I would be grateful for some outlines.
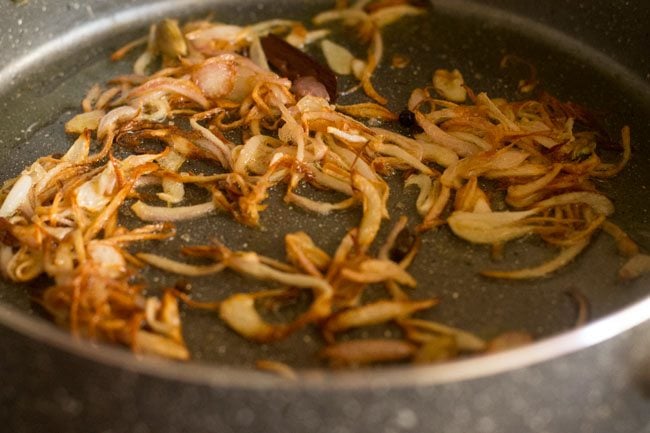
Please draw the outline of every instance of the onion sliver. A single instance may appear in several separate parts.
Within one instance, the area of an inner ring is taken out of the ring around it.
[[[545,277],[556,270],[565,266],[579,254],[589,244],[589,238],[579,240],[576,244],[575,244],[564,249],[554,258],[538,266],[524,269],[509,271],[482,271],[481,274],[487,277],[509,279],[528,279]]]
[[[186,220],[198,218],[206,215],[216,210],[218,206],[212,201],[192,206],[172,207],[161,207],[148,205],[138,200],[131,208],[136,215],[143,221],[150,221],[161,222]]]
[[[9,193],[0,207],[0,217],[6,217],[10,216],[24,203],[29,199],[28,195],[33,183],[32,177],[27,174],[23,174],[15,183],[12,187]]]
[[[513,212],[502,212],[478,213],[459,211],[454,212],[447,220],[449,226],[456,235],[473,243],[488,244],[503,242],[520,237],[533,232],[535,226],[523,224],[522,220],[536,213],[536,209],[527,211]]]
[[[609,199],[600,193],[588,192],[571,192],[552,197],[535,204],[536,207],[544,208],[548,207],[559,206],[570,204],[576,204],[581,203],[589,205],[598,213],[602,215],[608,216],[614,213],[614,205]]]
[[[637,254],[629,259],[622,267],[619,272],[619,277],[624,280],[629,280],[637,278],[644,274],[650,273],[650,256],[643,254]]]
[[[148,253],[137,253],[136,257],[150,265],[166,271],[185,276],[203,276],[221,272],[226,266],[222,263],[218,263],[211,265],[193,265],[173,260],[159,255]]]

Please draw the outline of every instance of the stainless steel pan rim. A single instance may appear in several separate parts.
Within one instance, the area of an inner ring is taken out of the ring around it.
[[[40,319],[30,317],[0,304],[0,323],[29,338],[94,362],[169,380],[193,384],[243,389],[292,388],[328,390],[355,389],[386,387],[396,388],[416,385],[431,385],[475,379],[519,369],[570,354],[608,340],[650,319],[650,296],[615,313],[584,326],[523,347],[504,352],[430,366],[402,366],[352,371],[300,370],[300,381],[283,380],[268,374],[248,369],[194,363],[184,364],[153,358],[139,358],[124,350],[104,345],[99,345],[76,339],[65,332]]]

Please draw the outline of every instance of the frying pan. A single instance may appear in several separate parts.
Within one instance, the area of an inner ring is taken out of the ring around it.
[[[121,349],[74,339],[44,320],[23,286],[0,285],[0,418],[6,431],[191,432],[207,431],[286,432],[401,432],[650,432],[650,282],[646,277],[623,285],[615,276],[623,260],[615,255],[613,241],[601,233],[580,258],[550,279],[523,283],[504,283],[477,278],[477,271],[491,264],[488,252],[455,239],[445,228],[425,235],[421,252],[412,270],[420,285],[413,297],[437,295],[443,302],[428,317],[490,337],[507,330],[528,330],[539,342],[507,352],[432,366],[393,366],[346,372],[325,370],[318,357],[319,336],[307,330],[277,344],[260,346],[246,342],[223,327],[212,314],[185,312],[185,336],[194,358],[188,365],[136,357]],[[406,70],[380,69],[375,82],[396,112],[403,108],[410,88],[426,84],[435,68],[461,69],[471,88],[515,99],[517,83],[528,71],[498,68],[503,54],[514,54],[535,64],[544,90],[594,109],[613,136],[623,123],[632,126],[634,159],[620,177],[600,186],[616,202],[616,220],[646,252],[650,247],[648,220],[650,154],[644,148],[650,134],[650,65],[647,58],[650,5],[644,2],[480,1],[435,0],[429,16],[393,26],[385,34],[387,53],[406,53],[412,62]],[[144,32],[148,24],[164,17],[200,17],[212,12],[219,20],[244,24],[272,17],[306,19],[332,3],[323,1],[101,1],[30,0],[23,4],[5,1],[0,16],[0,142],[2,178],[12,177],[37,156],[62,151],[70,144],[62,129],[90,85],[129,69],[129,63],[109,64],[108,53]],[[330,252],[359,215],[353,211],[322,219],[282,205],[278,194],[263,219],[264,230],[244,229],[224,218],[215,218],[208,227],[179,224],[177,240],[155,247],[170,253],[177,250],[182,237],[199,242],[213,236],[234,247],[254,246],[255,250],[281,259],[283,234],[304,229]],[[199,299],[217,299],[251,282],[229,275],[195,282],[193,290]],[[531,240],[509,245],[504,263],[521,266],[542,261],[549,253]],[[300,368],[300,381],[288,382],[250,368],[259,357],[285,362]],[[575,313],[566,290],[581,290],[592,302],[592,323],[572,330]],[[413,201],[413,192],[395,190],[390,209],[402,208]],[[152,291],[172,282],[167,276],[151,272]]]

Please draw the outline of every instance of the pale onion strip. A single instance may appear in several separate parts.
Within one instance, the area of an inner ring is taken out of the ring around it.
[[[84,162],[88,157],[90,149],[90,136],[87,134],[81,134],[60,160],[64,161],[69,162],[73,164],[78,164]]]
[[[536,226],[521,223],[524,219],[536,213],[538,210],[527,210],[529,211],[479,213],[456,211],[452,213],[447,222],[452,231],[458,236],[473,243],[492,244],[499,242],[503,242],[517,238],[533,232]]]
[[[270,19],[253,24],[247,27],[248,30],[253,33],[258,35],[262,35],[270,32],[275,29],[279,30],[281,29],[290,28],[298,24],[299,22],[293,20],[281,19]]]
[[[296,194],[289,190],[285,196],[285,201],[296,205],[306,210],[323,215],[328,215],[332,212],[346,209],[356,204],[357,200],[353,197],[348,198],[339,202],[333,203],[318,201],[302,196]]]
[[[374,325],[388,322],[397,319],[406,317],[418,311],[430,308],[439,302],[435,299],[415,301],[401,301],[383,300],[357,307],[347,309],[335,314],[326,321],[324,327],[324,332],[331,334],[344,331],[349,329]]]
[[[575,257],[579,255],[589,243],[589,238],[579,240],[573,245],[563,249],[556,257],[538,266],[518,270],[508,271],[502,271],[494,270],[482,271],[481,275],[494,278],[511,279],[527,279],[547,277],[551,273],[565,266],[572,261]]]
[[[147,297],[145,304],[145,319],[149,327],[158,334],[169,336],[174,333],[175,327],[173,324],[164,322],[164,321],[158,319],[157,315],[162,306],[161,301],[155,297]]]
[[[164,93],[175,93],[196,102],[206,111],[210,106],[210,103],[203,94],[197,85],[187,79],[179,79],[167,77],[158,77],[148,81],[131,91],[128,98],[133,99],[152,92],[161,91]]]
[[[341,146],[339,146],[333,143],[328,143],[329,147],[339,156],[340,156],[347,165],[350,170],[354,170],[367,179],[371,181],[378,180],[378,176],[368,164],[368,163],[352,151]]]
[[[342,20],[365,21],[369,21],[369,16],[362,10],[345,9],[343,10],[331,10],[320,13],[315,16],[312,20],[315,25],[321,25],[331,21]]]
[[[402,231],[407,228],[408,220],[406,216],[402,215],[391,229],[384,243],[378,252],[377,257],[382,260],[389,260],[389,252],[393,247],[398,236]]]
[[[396,21],[405,16],[413,16],[425,13],[425,9],[406,4],[384,7],[370,14],[370,19],[374,22],[377,27],[382,28]]]
[[[518,132],[522,129],[512,120],[505,115],[487,95],[485,92],[481,92],[477,97],[477,105],[482,105],[487,107],[489,113],[493,118],[497,120],[511,131]]]
[[[467,91],[464,85],[464,80],[462,75],[458,69],[451,71],[444,69],[437,69],[434,73],[432,83],[433,81],[433,86],[437,93],[443,97],[444,99],[456,102],[464,102],[467,96]]]
[[[196,205],[176,207],[161,207],[148,205],[141,201],[138,201],[130,207],[139,219],[146,221],[152,221],[157,222],[174,221],[187,220],[202,217],[217,210],[217,205],[212,201]]]
[[[8,217],[14,214],[21,205],[29,200],[29,193],[32,187],[33,183],[32,177],[26,173],[20,176],[11,189],[0,207],[0,217]]]
[[[395,145],[386,144],[374,142],[370,145],[377,152],[385,155],[392,156],[396,158],[424,174],[432,175],[433,171],[419,160],[403,149]]]
[[[153,54],[148,50],[142,53],[136,60],[134,63],[133,68],[134,73],[140,75],[147,75],[147,69],[154,59]]]
[[[555,179],[562,169],[562,164],[555,164],[552,169],[545,174],[545,175],[526,184],[514,185],[509,186],[507,190],[507,199],[514,200],[520,199],[530,195],[542,189]]]
[[[429,97],[429,96],[426,90],[421,88],[415,88],[411,93],[407,102],[407,106],[410,111],[415,112],[420,104],[424,103]]]
[[[352,143],[360,143],[362,144],[368,142],[367,138],[360,135],[355,134],[346,132],[338,128],[331,126],[327,126],[327,132],[332,135],[344,141]]]
[[[290,286],[301,288],[314,288],[319,294],[330,295],[332,292],[332,288],[327,281],[316,277],[279,271],[269,266],[262,263],[258,255],[254,253],[238,253],[229,257],[225,260],[225,264],[238,272],[249,275],[260,280],[271,280]]]
[[[376,128],[371,128],[371,130],[377,137],[377,138],[386,143],[394,143],[406,151],[420,159],[422,159],[423,153],[421,142],[415,140],[394,132],[381,128]],[[456,157],[455,153],[453,157]]]
[[[414,185],[418,187],[420,191],[416,200],[416,209],[421,216],[425,216],[434,204],[436,196],[433,186],[432,178],[424,174],[415,174],[408,177],[405,182],[405,187]]]
[[[619,277],[624,280],[631,280],[639,277],[646,274],[650,273],[650,256],[643,254],[636,254],[629,259],[622,267],[619,272]]]
[[[287,142],[292,141],[296,147],[296,160],[300,162],[304,161],[305,149],[305,133],[303,129],[289,111],[283,104],[277,104],[282,114],[282,118],[285,122],[285,125],[278,131],[280,140]],[[285,137],[281,136],[286,127],[287,132]]]
[[[380,194],[371,182],[361,175],[353,174],[352,181],[354,188],[358,190],[362,196],[363,210],[363,216],[359,228],[358,242],[361,251],[365,251],[373,242],[378,232],[381,225],[383,204]]]
[[[422,149],[422,161],[431,161],[444,167],[448,167],[454,164],[458,161],[458,155],[450,149],[432,142],[417,140],[420,144]]]
[[[328,65],[332,71],[340,75],[349,75],[351,72],[351,64],[354,57],[348,49],[328,39],[321,40],[321,49]]]
[[[70,119],[65,125],[65,132],[71,134],[82,134],[86,130],[94,131],[98,128],[100,120],[106,114],[104,110],[95,110],[92,111],[81,113]]]
[[[356,118],[379,119],[389,121],[394,121],[398,119],[397,115],[385,107],[376,103],[369,102],[365,103],[361,103],[349,105],[337,105],[336,107],[337,111]],[[372,128],[376,130],[380,128]]]
[[[617,248],[620,254],[627,257],[632,257],[639,254],[639,247],[619,226],[608,220],[605,220],[602,225],[602,229],[611,236],[613,237],[616,242]]]
[[[261,45],[259,37],[256,35],[252,37],[252,41],[249,48],[249,54],[251,59],[256,65],[262,69],[266,70],[270,70],[268,63],[267,58],[263,49]]]
[[[174,260],[154,254],[141,252],[136,254],[136,257],[150,265],[169,272],[181,275],[195,277],[209,275],[221,272],[225,267],[224,263],[219,263],[211,265],[192,265]]]
[[[365,339],[363,340],[351,340],[327,346],[322,352],[322,356],[328,359],[332,365],[361,365],[382,362],[387,362],[403,360],[411,358],[416,352],[417,348],[411,343],[402,340],[386,339]]]
[[[162,181],[163,192],[157,194],[158,198],[170,204],[180,203],[184,198],[185,193],[184,184],[173,179],[163,178]]]
[[[98,139],[102,139],[110,134],[112,135],[118,123],[131,120],[137,116],[140,111],[130,106],[122,106],[113,109],[101,118],[97,128],[97,135]]]
[[[188,349],[181,343],[175,341],[167,337],[143,330],[137,330],[133,344],[133,350],[137,353],[148,355],[154,355],[172,359],[185,360],[189,359],[190,355]]]
[[[467,351],[484,351],[487,345],[485,341],[473,334],[458,328],[448,326],[440,323],[427,320],[409,318],[400,320],[399,323],[401,326],[418,328],[438,334],[447,335],[455,337],[459,349]]]
[[[399,265],[391,260],[371,259],[367,259],[359,265],[359,269],[344,268],[341,272],[341,276],[350,281],[360,283],[371,284],[393,280],[400,284],[411,287],[415,287],[417,283],[415,279]]]
[[[421,140],[415,140],[385,129],[377,128],[373,128],[374,132],[384,136],[384,137],[404,148],[417,146],[422,152],[421,157],[422,161],[431,161],[444,167],[450,166],[458,161],[458,156],[455,152],[437,144],[428,142]]]
[[[548,166],[543,164],[534,164],[522,164],[516,167],[505,169],[499,169],[489,170],[482,174],[482,176],[488,179],[508,178],[515,177],[533,177],[542,176],[548,172]]]
[[[294,381],[298,380],[298,373],[292,368],[288,365],[284,363],[276,361],[265,359],[255,360],[255,367],[259,370],[267,372],[272,373],[284,379]]]
[[[331,260],[328,254],[314,244],[312,239],[305,232],[288,233],[285,237],[285,247],[289,261],[295,265],[299,269],[304,270],[307,274],[318,277],[322,277],[322,271],[327,269]]]
[[[94,238],[104,227],[111,217],[117,212],[119,207],[127,197],[132,188],[133,181],[132,183],[127,184],[119,190],[117,192],[86,229],[83,240],[87,243]]]
[[[425,132],[433,142],[446,148],[454,152],[459,156],[464,157],[472,155],[480,151],[479,147],[474,144],[457,138],[450,135],[444,131],[434,123],[427,119],[426,116],[416,110],[415,114],[417,123],[422,127]]]
[[[568,204],[584,204],[588,205],[599,214],[608,216],[614,213],[614,205],[609,199],[600,193],[592,192],[571,192],[554,196],[548,199],[538,202],[534,206],[537,208],[544,208],[567,205]]]
[[[272,137],[264,135],[255,135],[247,140],[242,147],[238,147],[238,153],[234,158],[233,171],[242,174],[246,174],[247,172],[248,165],[253,163],[257,159],[259,159],[262,150],[278,147],[284,143]]]
[[[243,27],[226,24],[216,24],[211,26],[192,31],[185,34],[185,38],[190,41],[209,40],[221,40],[233,43],[237,42],[241,36],[246,34]]]
[[[479,137],[476,135],[468,132],[460,131],[448,131],[450,135],[462,140],[467,141],[474,144],[482,150],[487,151],[492,150],[493,145],[484,139]]]
[[[372,36],[371,44],[368,50],[368,56],[365,68],[363,71],[361,78],[361,84],[363,89],[366,94],[380,104],[384,106],[387,102],[387,99],[380,95],[374,87],[371,80],[373,74],[378,65],[381,61],[383,56],[383,40],[379,29],[374,29]]]
[[[353,190],[349,183],[339,179],[320,170],[316,165],[313,164],[309,166],[309,170],[312,176],[311,180],[317,184],[330,189],[340,192],[349,196],[353,195]]]
[[[422,229],[427,229],[433,227],[438,221],[440,216],[444,210],[448,203],[450,198],[451,193],[451,189],[444,185],[440,184],[440,188],[435,200],[427,213],[424,217],[423,222],[421,226]]]
[[[217,181],[223,180],[228,178],[229,173],[223,173],[212,175],[195,175],[182,172],[174,177],[184,183],[199,183],[197,184],[206,183],[211,183]]]
[[[203,145],[198,141],[194,141],[194,144],[207,151],[216,157],[224,168],[228,169],[232,165],[230,148],[220,139],[208,129],[199,124],[196,118],[192,117],[190,120],[190,125],[204,137],[209,144],[207,145]]]

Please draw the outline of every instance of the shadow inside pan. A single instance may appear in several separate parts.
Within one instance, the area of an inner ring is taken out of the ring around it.
[[[525,98],[517,92],[517,80],[528,77],[526,68],[500,69],[500,60],[509,53],[535,64],[542,88],[563,100],[570,100],[589,107],[602,118],[609,133],[616,139],[623,124],[632,126],[634,159],[618,178],[599,185],[616,203],[614,219],[646,252],[650,247],[647,205],[650,176],[650,153],[641,151],[641,145],[650,140],[648,88],[636,87],[634,77],[596,52],[554,31],[479,7],[467,9],[464,2],[442,2],[423,17],[409,18],[384,30],[385,60],[376,73],[375,84],[389,100],[389,108],[398,113],[405,107],[411,88],[427,85],[435,68],[459,69],[474,92],[486,91],[491,97]],[[603,317],[649,295],[648,278],[622,284],[616,274],[624,259],[617,255],[613,240],[601,232],[576,261],[547,279],[522,282],[496,281],[480,277],[478,272],[489,267],[517,268],[538,263],[554,254],[532,238],[508,244],[503,263],[492,263],[488,248],[471,245],[453,236],[445,226],[424,236],[423,246],[410,272],[420,282],[412,294],[414,298],[439,297],[442,303],[423,317],[466,329],[487,339],[508,330],[526,330],[539,339],[571,329],[575,320],[574,306],[566,291],[576,289],[588,297],[593,319]],[[25,69],[14,83],[0,83],[0,147],[6,155],[0,159],[2,180],[14,176],[38,156],[65,151],[72,141],[63,132],[63,124],[78,111],[81,99],[93,84],[130,71],[134,56],[114,64],[107,59],[113,50],[146,32],[149,15],[144,12],[125,15],[119,27],[93,28],[92,23],[63,42],[63,50],[46,50],[37,70]],[[214,215],[200,222],[178,223],[178,236],[169,241],[134,246],[138,249],[154,248],[159,253],[177,257],[180,244],[201,244],[214,237],[233,249],[252,249],[281,260],[284,255],[284,234],[304,230],[330,254],[348,229],[356,225],[360,215],[358,208],[321,218],[283,204],[281,187],[269,198],[269,208],[262,215],[260,230],[243,227],[224,215]],[[214,313],[184,309],[183,314],[185,338],[195,361],[220,365],[251,366],[257,358],[273,359],[299,367],[320,366],[318,352],[322,347],[322,337],[310,327],[278,343],[264,345],[248,342],[226,328]],[[214,11],[222,21],[244,24],[274,17],[307,19],[330,2],[314,2],[299,8],[286,1],[249,9],[235,2],[219,2],[191,12],[198,17]],[[227,273],[193,280],[192,290],[197,300],[216,300],[234,292],[262,289],[262,283]],[[43,315],[31,302],[26,286],[1,283],[0,301],[39,318]],[[395,176],[389,208],[393,222],[402,213],[417,221],[413,204],[417,191],[400,188],[401,179]],[[175,283],[179,278],[148,270],[149,290],[156,291]],[[390,327],[380,327],[350,335],[390,336],[398,332]],[[390,57],[399,52],[411,60],[405,69],[390,68]],[[358,92],[340,99],[341,104],[364,100]],[[340,28],[333,37],[353,38],[352,34]],[[132,216],[126,210],[121,217],[126,224]],[[179,8],[173,16],[183,17],[187,10]],[[353,85],[344,81],[338,90]]]

